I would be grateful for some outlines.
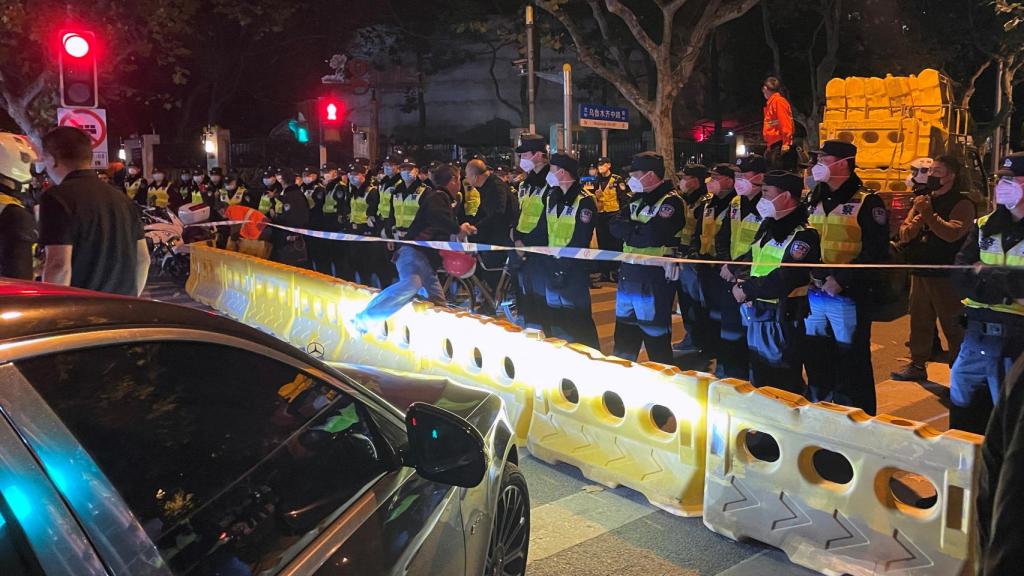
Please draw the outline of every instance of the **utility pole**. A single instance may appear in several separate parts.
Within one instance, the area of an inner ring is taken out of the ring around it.
[[[572,69],[569,63],[563,63],[564,107],[564,137],[563,141],[565,154],[572,154]]]
[[[1000,169],[1002,134],[1002,125],[1000,124],[995,129],[992,136],[992,170],[993,174]],[[995,103],[995,110],[994,114],[997,118],[1000,113],[1002,106],[1002,87],[1004,67],[1004,63],[1000,61],[997,69],[996,78]]]
[[[529,124],[529,132],[535,134],[536,130],[535,101],[535,71],[533,30],[534,22],[532,5],[526,5],[526,31],[527,53],[528,96]]]

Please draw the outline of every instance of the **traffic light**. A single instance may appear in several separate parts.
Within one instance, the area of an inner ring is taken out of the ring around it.
[[[308,124],[300,115],[299,119],[289,120],[288,125],[289,129],[293,132],[297,142],[304,144],[309,143],[309,133]]]
[[[333,97],[320,97],[317,102],[318,106],[321,131],[321,142],[341,142],[341,132],[340,128],[345,116],[345,111],[343,102]]]
[[[91,31],[65,29],[60,32],[59,61],[61,105],[70,108],[96,108],[98,104],[97,65],[97,49],[95,36]]]

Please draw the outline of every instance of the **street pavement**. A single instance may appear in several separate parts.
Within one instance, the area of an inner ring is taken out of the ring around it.
[[[707,530],[700,518],[678,518],[648,504],[643,496],[627,488],[608,489],[584,478],[577,469],[567,465],[550,465],[524,454],[521,464],[530,489],[532,521],[528,571],[529,576],[591,575],[596,576],[727,576],[806,575],[815,573],[790,563],[783,552],[758,542],[736,542]],[[891,323],[875,323],[872,338],[873,361],[878,395],[879,412],[925,422],[942,431],[948,428],[948,410],[942,403],[948,399],[949,366],[929,364],[930,382],[923,384],[888,381],[889,373],[907,361],[906,339],[909,332],[909,319],[904,317]],[[604,283],[592,292],[594,311],[603,353],[611,353],[614,324],[615,287]],[[152,278],[143,297],[208,309],[191,301],[181,285],[165,279]],[[693,356],[678,359],[682,368],[707,370],[707,360]],[[682,337],[682,325],[677,316],[673,327],[676,340]]]

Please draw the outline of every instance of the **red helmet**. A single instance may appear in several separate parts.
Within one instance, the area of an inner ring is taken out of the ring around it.
[[[460,278],[467,278],[471,276],[475,273],[477,262],[476,258],[472,253],[441,250],[440,253],[443,260],[443,266],[445,270],[449,275]]]

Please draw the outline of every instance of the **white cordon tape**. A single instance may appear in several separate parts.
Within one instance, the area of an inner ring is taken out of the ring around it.
[[[257,224],[268,226],[311,237],[337,241],[380,242],[411,245],[450,251],[471,252],[511,251],[541,254],[556,257],[592,261],[610,261],[649,266],[664,266],[670,264],[694,264],[751,266],[753,262],[724,260],[696,259],[623,253],[615,251],[584,248],[574,248],[536,247],[532,246],[514,247],[464,242],[398,240],[353,234],[303,229],[265,222]],[[782,262],[780,267],[794,267],[840,269],[918,269],[939,270],[1022,269],[1017,266],[995,266],[982,264],[966,265],[900,264],[838,264]],[[249,221],[219,221],[193,224],[185,227],[214,227],[249,224]]]

